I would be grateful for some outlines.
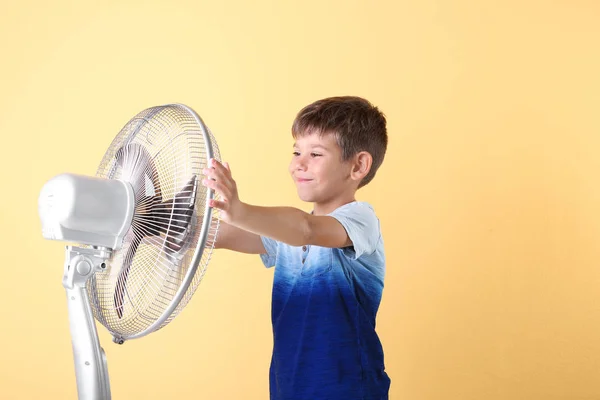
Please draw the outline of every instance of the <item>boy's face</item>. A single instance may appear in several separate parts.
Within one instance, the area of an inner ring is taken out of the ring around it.
[[[298,137],[294,145],[292,161],[289,166],[289,170],[296,186],[299,196],[303,201],[317,203],[327,203],[339,197],[347,195],[352,192],[352,181],[349,176],[352,167],[350,162],[342,162],[341,150],[333,134],[321,135],[314,133]]]

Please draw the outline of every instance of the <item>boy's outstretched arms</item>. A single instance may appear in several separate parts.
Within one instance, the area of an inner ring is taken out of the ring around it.
[[[345,229],[335,218],[328,216],[314,216],[301,210],[291,207],[263,207],[246,204],[240,201],[237,191],[237,186],[231,175],[230,167],[227,163],[222,164],[215,160],[211,160],[209,167],[203,171],[207,177],[201,182],[206,186],[211,188],[221,195],[222,200],[212,200],[211,205],[221,211],[221,219],[230,225],[257,236],[262,245],[259,234],[293,246],[300,246],[308,244],[324,247],[340,248],[353,245]]]
[[[238,252],[250,254],[265,254],[266,252],[260,236],[228,224],[224,221],[220,221],[220,225],[217,234],[215,245],[215,249],[226,249]]]

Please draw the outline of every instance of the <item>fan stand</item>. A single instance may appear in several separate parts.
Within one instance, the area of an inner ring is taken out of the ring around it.
[[[63,283],[67,296],[70,328],[74,357],[78,396],[79,400],[111,400],[110,386],[106,358],[104,351],[100,346],[98,335],[93,315],[88,298],[86,287],[87,282],[96,271],[100,271],[106,268],[105,261],[112,255],[108,248],[86,248],[67,246],[66,248]]]

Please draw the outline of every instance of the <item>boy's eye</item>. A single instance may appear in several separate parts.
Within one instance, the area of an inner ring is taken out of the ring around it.
[[[322,156],[322,154],[316,153],[312,152],[314,153],[310,153],[311,157],[315,157]],[[293,153],[294,156],[299,156],[301,152],[295,151]]]

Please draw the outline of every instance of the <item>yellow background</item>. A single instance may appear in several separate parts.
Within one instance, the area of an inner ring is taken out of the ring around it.
[[[128,119],[146,107],[177,101],[195,108],[216,135],[224,159],[230,162],[243,201],[264,205],[293,205],[309,210],[298,199],[286,167],[291,155],[290,125],[298,109],[321,97],[350,94],[365,96],[387,113],[390,142],[387,157],[375,180],[357,195],[373,204],[381,220],[387,248],[388,272],[378,325],[392,382],[391,400],[506,400],[600,399],[600,118],[600,5],[593,0],[551,1],[430,0],[373,2],[359,1],[189,1],[4,2],[0,7],[0,179],[1,263],[0,394],[1,399],[73,399],[76,392],[65,296],[62,283],[63,244],[42,240],[36,200],[43,183],[62,171],[93,175],[108,145]],[[188,308],[166,329],[118,347],[105,330],[100,330],[101,343],[107,352],[113,399],[267,399],[271,344],[270,299],[272,271],[263,268],[257,256],[222,252],[215,254],[205,278]]]

